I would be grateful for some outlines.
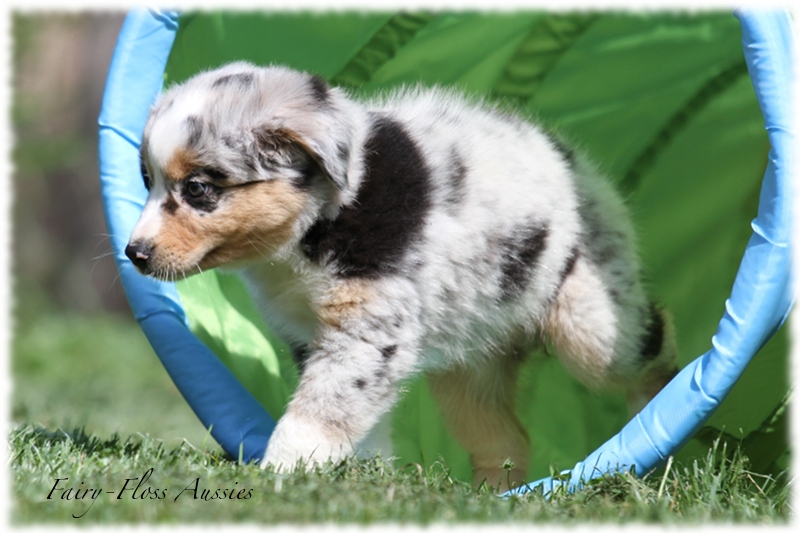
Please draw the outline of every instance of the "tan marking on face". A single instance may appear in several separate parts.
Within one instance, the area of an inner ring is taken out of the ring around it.
[[[187,205],[183,205],[173,213],[164,213],[160,231],[154,241],[153,269],[167,268],[177,272],[189,274],[241,260],[262,259],[273,252],[293,237],[296,221],[306,205],[307,196],[285,181],[276,180],[267,182],[260,182],[224,191],[216,209],[209,213],[202,213]]]
[[[192,171],[199,166],[198,160],[196,154],[186,149],[181,149],[176,151],[174,155],[164,167],[165,177],[168,181],[176,182],[180,181],[187,177]]]
[[[375,298],[373,289],[369,280],[357,279],[351,279],[343,282],[330,292],[319,305],[317,312],[322,323],[331,327],[340,328],[345,320],[361,315],[365,306],[372,302]]]

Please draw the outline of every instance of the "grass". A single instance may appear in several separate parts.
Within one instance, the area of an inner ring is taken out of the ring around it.
[[[725,444],[712,447],[705,458],[684,464],[673,463],[664,471],[639,478],[630,474],[608,475],[576,493],[558,490],[547,499],[540,493],[504,499],[485,487],[477,489],[450,476],[446,464],[398,464],[377,460],[327,465],[313,472],[279,475],[229,459],[195,418],[159,364],[136,324],[114,317],[68,317],[52,313],[18,313],[12,346],[12,432],[8,437],[10,489],[12,497],[11,520],[14,525],[47,524],[76,525],[106,524],[321,523],[427,525],[441,523],[526,523],[577,524],[582,522],[684,524],[722,523],[787,524],[791,515],[788,475],[762,476],[748,470],[749,459]],[[96,501],[61,497],[85,495],[87,489],[103,489]]]
[[[16,424],[30,423],[49,428],[68,427],[85,427],[94,435],[105,438],[115,434],[149,434],[168,443],[179,443],[183,438],[199,443],[206,433],[160,364],[144,335],[135,323],[122,317],[108,316],[91,317],[41,312],[18,313],[12,342],[11,375],[13,382],[11,401],[11,421]]]
[[[451,478],[445,465],[397,465],[378,459],[327,464],[311,472],[280,475],[232,460],[216,449],[211,451],[185,443],[170,449],[159,440],[144,436],[96,438],[80,430],[51,432],[31,426],[20,426],[10,436],[12,490],[16,498],[11,521],[16,525],[67,523],[83,525],[117,523],[202,524],[215,523],[326,523],[369,524],[396,523],[419,525],[443,523],[539,523],[576,524],[589,521],[607,523],[705,524],[710,523],[787,524],[791,509],[786,480],[754,475],[747,468],[747,458],[735,452],[730,457],[722,450],[710,450],[705,460],[686,465],[673,464],[662,474],[639,478],[628,473],[605,476],[575,493],[558,489],[547,499],[539,490],[525,496],[502,498],[486,487],[475,489],[468,484]],[[95,502],[86,489],[102,489]],[[83,499],[62,499],[66,496],[85,495]]]

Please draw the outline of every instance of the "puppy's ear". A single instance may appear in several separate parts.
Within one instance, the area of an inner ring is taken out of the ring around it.
[[[253,157],[261,167],[267,169],[281,167],[307,168],[310,162],[340,190],[344,190],[348,187],[346,153],[341,152],[332,154],[326,154],[325,149],[310,139],[307,139],[293,131],[285,128],[270,128],[266,127],[254,130],[253,135],[255,142],[255,148],[251,153]]]

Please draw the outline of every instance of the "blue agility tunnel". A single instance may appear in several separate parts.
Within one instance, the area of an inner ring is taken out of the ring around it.
[[[319,72],[331,82],[365,94],[406,81],[448,84],[516,101],[546,120],[558,121],[597,161],[607,157],[618,187],[634,202],[634,218],[641,223],[645,265],[656,264],[653,287],[675,316],[683,371],[640,413],[614,434],[624,423],[620,400],[597,400],[547,366],[527,377],[520,394],[536,449],[532,462],[547,470],[552,462],[579,461],[556,481],[548,477],[519,490],[565,482],[574,488],[604,473],[628,468],[645,474],[676,453],[710,420],[739,380],[745,388],[715,428],[730,431],[745,417],[749,429],[762,425],[788,395],[786,340],[768,356],[758,353],[786,320],[794,298],[791,286],[791,197],[794,137],[791,106],[793,36],[788,12],[751,10],[699,15],[649,15],[544,13],[516,14],[357,14],[179,13],[136,9],[130,12],[121,31],[109,73],[100,118],[100,169],[105,212],[117,264],[133,313],[180,392],[223,450],[244,461],[258,461],[296,380],[285,352],[260,322],[237,281],[211,272],[205,283],[166,283],[142,277],[124,255],[127,239],[147,199],[139,171],[139,143],[150,105],[163,86],[230,59],[277,62]],[[443,456],[456,473],[468,468],[463,451],[442,435],[423,384],[413,385],[395,416],[395,443],[406,460]],[[758,209],[748,240],[745,220],[756,214],[740,208],[751,195]],[[562,410],[537,406],[563,392],[586,398],[553,400]],[[218,291],[220,300],[197,296],[198,291]],[[699,358],[685,350],[705,345],[709,347]],[[681,262],[692,275],[673,278]],[[737,218],[715,205],[736,205]],[[691,247],[700,258],[674,253]],[[718,323],[709,344],[706,327]],[[706,293],[719,279],[725,288]],[[600,401],[599,415],[586,407]],[[291,43],[301,35],[304,49]],[[728,259],[741,256],[738,268]],[[580,81],[591,74],[597,82]]]

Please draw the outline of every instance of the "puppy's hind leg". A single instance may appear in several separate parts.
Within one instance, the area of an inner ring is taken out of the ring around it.
[[[470,366],[460,366],[447,371],[427,374],[432,393],[442,411],[447,424],[457,440],[469,452],[473,470],[473,483],[477,486],[484,482],[503,491],[525,483],[529,459],[529,437],[514,412],[514,388],[519,359],[504,355]],[[502,467],[509,460],[513,468],[507,470]]]
[[[627,293],[618,288],[623,286],[589,260],[582,256],[578,256],[561,286],[545,317],[544,328],[564,366],[580,381],[592,389],[621,389],[627,392],[629,414],[633,417],[674,376],[676,369],[676,351],[672,330],[665,315],[647,302],[637,280],[627,284]]]

